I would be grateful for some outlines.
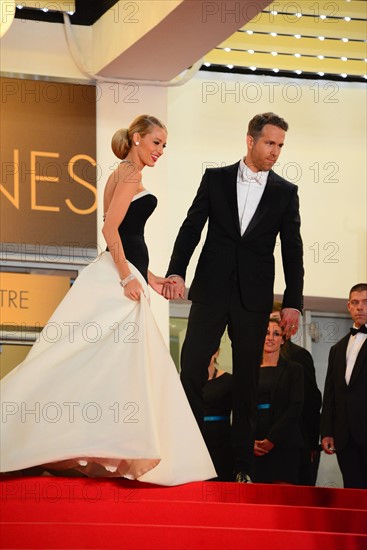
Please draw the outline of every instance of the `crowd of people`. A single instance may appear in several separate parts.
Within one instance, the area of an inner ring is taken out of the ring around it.
[[[158,199],[146,188],[141,175],[145,166],[153,167],[164,152],[168,131],[162,122],[149,114],[137,117],[127,129],[118,130],[112,138],[112,150],[121,162],[108,179],[104,191],[104,235],[108,249],[82,272],[49,321],[66,328],[56,344],[40,338],[24,361],[1,381],[2,413],[1,471],[17,472],[36,467],[54,473],[125,477],[169,486],[198,480],[218,479],[223,481],[315,484],[319,452],[321,394],[317,387],[311,354],[290,341],[298,330],[303,307],[303,255],[297,187],[272,171],[284,145],[289,123],[274,113],[261,113],[249,120],[246,141],[247,150],[244,158],[230,166],[207,169],[177,237],[165,277],[160,277],[149,271],[149,256],[144,237],[145,223],[156,207]],[[345,487],[366,488],[367,448],[366,416],[367,346],[367,284],[354,285],[347,304],[354,322],[353,333],[331,349],[321,419],[321,446],[326,453],[337,453]],[[206,222],[209,228],[188,295],[192,302],[181,358],[181,382],[149,307],[149,287],[168,300],[184,297],[186,270]],[[273,304],[274,248],[279,236],[285,284],[282,304]],[[232,375],[218,368],[219,343],[226,327],[232,344]],[[101,337],[93,342],[82,337],[85,323],[99,324]],[[126,337],[126,327],[136,327],[137,338]],[[70,340],[70,322],[75,329]]]
[[[320,454],[319,437],[320,425],[321,393],[317,387],[314,364],[311,355],[303,348],[284,338],[280,324],[279,303],[275,303],[266,334],[259,374],[255,425],[253,482],[315,485]],[[205,415],[212,413],[209,431],[206,425],[203,433],[220,481],[230,480],[233,469],[233,460],[231,452],[230,437],[231,390],[232,376],[219,369],[220,374],[227,375],[228,381],[225,386],[218,385],[214,393],[214,386],[210,383],[213,378],[209,366],[209,378],[204,388]],[[227,439],[222,438],[223,429],[227,434]],[[229,476],[222,472],[230,472]],[[226,463],[226,469],[221,465]]]
[[[280,302],[275,302],[270,318],[260,366],[255,429],[253,481],[263,483],[282,483],[314,486],[316,482],[321,450],[328,454],[336,453],[343,480],[344,487],[367,489],[367,430],[365,420],[367,416],[366,392],[367,386],[367,283],[358,283],[351,288],[347,305],[353,322],[350,332],[331,348],[325,385],[323,403],[321,393],[317,385],[313,360],[309,352],[289,339],[285,339],[280,324]],[[225,416],[213,416],[208,440],[204,429],[204,435],[218,475],[217,480],[226,481],[233,465],[233,459],[228,441],[230,401],[231,386],[227,383],[225,391],[218,386],[215,396],[210,390],[212,375],[209,368],[209,379],[204,388],[205,411],[225,411]],[[222,439],[220,435],[226,427],[227,439]],[[218,429],[218,438],[214,433]]]

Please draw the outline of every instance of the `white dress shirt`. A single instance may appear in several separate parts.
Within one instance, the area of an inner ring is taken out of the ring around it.
[[[241,231],[241,235],[243,235],[247,228],[259,204],[267,182],[269,171],[253,172],[242,159],[239,164],[237,179],[237,198],[239,219]]]
[[[357,333],[355,336],[351,335],[348,344],[346,354],[346,363],[347,363],[346,367],[345,378],[347,385],[349,384],[350,380],[357,357],[362,346],[367,338],[367,334],[363,333]],[[353,327],[357,328],[354,324]]]

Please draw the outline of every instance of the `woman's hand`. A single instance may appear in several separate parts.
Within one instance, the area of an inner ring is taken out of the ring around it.
[[[269,451],[273,449],[274,445],[272,442],[267,439],[263,439],[265,440],[255,440],[254,443],[254,452],[255,456],[262,456],[269,453]]]
[[[257,456],[262,456],[268,453],[266,451],[258,444],[261,443],[257,440],[255,440],[254,443],[254,455]]]
[[[170,278],[166,278],[157,276],[150,272],[148,272],[148,282],[150,287],[156,292],[160,295],[163,295],[163,291],[165,283],[166,284],[176,284]]]
[[[140,294],[144,292],[143,288],[141,284],[138,280],[138,279],[135,278],[130,281],[124,286],[124,293],[126,297],[130,299],[135,301],[139,301],[140,299]]]

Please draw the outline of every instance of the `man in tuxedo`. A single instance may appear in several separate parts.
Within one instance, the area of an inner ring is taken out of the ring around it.
[[[277,236],[280,235],[283,267],[286,284],[281,315],[283,328],[288,336],[296,333],[302,308],[303,274],[303,250],[300,232],[299,203],[296,186],[276,174],[272,169],[280,154],[288,127],[287,121],[272,113],[258,114],[249,122],[247,136],[247,153],[244,159],[230,166],[206,170],[195,198],[181,227],[175,243],[167,274],[175,284],[166,285],[163,296],[173,300],[184,295],[186,270],[194,250],[200,240],[202,229],[208,219],[208,231],[189,293],[192,302],[186,337],[181,354],[181,379],[189,401],[199,426],[203,426],[203,390],[207,377],[207,366],[218,347],[226,325],[232,343],[234,392],[233,399],[232,439],[235,462],[234,479],[240,482],[250,481],[253,459],[254,427],[258,374],[269,317],[273,303],[274,259],[273,254]]]
[[[300,421],[300,426],[304,443],[304,448],[302,448],[299,478],[299,484],[315,486],[320,457],[319,443],[320,423],[320,412],[322,401],[321,393],[317,385],[315,367],[311,354],[304,348],[287,339],[282,346],[280,354],[284,359],[298,363],[303,367],[304,377],[304,400],[302,413]],[[273,310],[271,316],[279,319],[282,305],[281,302],[275,301],[273,306]]]
[[[367,489],[367,339],[367,283],[360,283],[352,287],[349,296],[348,307],[351,317],[354,322],[351,332],[334,345],[330,350],[327,374],[325,382],[321,420],[321,429],[322,447],[326,454],[336,454],[343,478],[344,487]]]

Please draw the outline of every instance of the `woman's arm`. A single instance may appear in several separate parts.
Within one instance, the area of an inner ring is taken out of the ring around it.
[[[137,192],[139,185],[140,177],[131,178],[131,165],[122,163],[110,177],[107,185],[111,184],[111,180],[117,178],[117,182],[111,199],[107,209],[104,225],[102,231],[109,250],[117,268],[121,281],[125,280],[132,275],[124,251],[118,231],[118,229],[125,216],[134,196]],[[139,299],[142,287],[137,279],[133,278],[124,285],[125,295],[132,299]]]

